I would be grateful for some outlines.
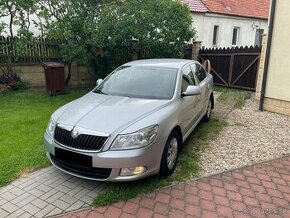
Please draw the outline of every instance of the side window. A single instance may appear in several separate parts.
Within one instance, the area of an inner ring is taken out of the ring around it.
[[[196,78],[195,74],[196,76],[196,71],[197,67],[196,69],[196,64],[191,64],[190,66],[192,70],[192,72],[191,77],[190,75],[192,82],[193,80],[194,85],[197,85],[199,82]]]
[[[190,84],[190,82],[189,78],[185,75],[183,75],[182,82],[181,93],[185,92],[187,88]]]
[[[199,64],[195,64],[196,70],[196,75],[197,77],[200,82],[204,80],[206,77],[206,73],[203,67]]]
[[[182,72],[183,70],[183,75],[187,76],[189,79],[190,85],[196,85],[193,72],[191,67],[190,65],[186,65],[183,69]]]

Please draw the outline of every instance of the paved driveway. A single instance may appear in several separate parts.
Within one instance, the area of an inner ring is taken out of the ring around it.
[[[13,182],[7,186],[0,189],[0,218],[5,217],[10,217],[14,218],[23,217],[42,217],[55,215],[67,211],[79,209],[91,205],[94,197],[95,197],[106,188],[105,183],[96,182],[80,179],[63,173],[52,166],[30,174],[28,177],[21,178]]]
[[[285,217],[290,218],[290,155],[282,158],[234,170],[203,178],[196,181],[190,181],[184,184],[171,186],[152,193],[123,202],[116,203],[111,206],[85,210],[73,213],[63,215],[60,217],[83,217],[136,217],[140,218],[145,217],[170,217],[174,218],[185,217],[206,217],[210,218],[221,217]]]

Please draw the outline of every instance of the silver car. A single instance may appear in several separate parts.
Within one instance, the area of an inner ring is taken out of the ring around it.
[[[118,68],[102,81],[98,80],[96,88],[82,97],[63,106],[53,113],[44,136],[44,140],[48,158],[54,166],[67,173],[83,178],[104,181],[131,181],[157,174],[167,176],[173,173],[177,162],[179,150],[182,144],[202,119],[208,121],[214,106],[213,89],[213,77],[205,71],[201,64],[195,61],[175,59],[153,59],[135,61],[124,64]]]

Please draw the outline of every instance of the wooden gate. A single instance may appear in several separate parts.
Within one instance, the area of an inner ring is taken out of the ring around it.
[[[205,49],[201,49],[199,56],[200,61],[202,62],[208,58],[211,62],[212,69],[211,72],[214,78],[214,83],[217,85],[240,88],[255,91],[256,85],[256,81],[257,73],[259,65],[259,61],[261,52],[261,47],[239,47],[241,48]]]

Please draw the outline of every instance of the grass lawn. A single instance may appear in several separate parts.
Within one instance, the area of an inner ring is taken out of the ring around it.
[[[45,155],[43,144],[43,134],[46,128],[48,120],[53,112],[59,107],[74,99],[78,98],[87,92],[86,90],[72,91],[65,95],[60,95],[51,97],[47,95],[45,91],[36,90],[38,91],[20,91],[0,93],[0,165],[0,187],[10,182],[20,176],[36,169],[50,165]]]
[[[232,88],[230,88],[219,86],[215,86],[214,89],[216,91],[221,93],[221,94],[218,99],[221,102],[225,102],[223,103],[230,102],[235,102],[235,108],[241,108],[244,106],[245,102],[246,99],[250,98],[253,93],[254,92],[249,91]]]

